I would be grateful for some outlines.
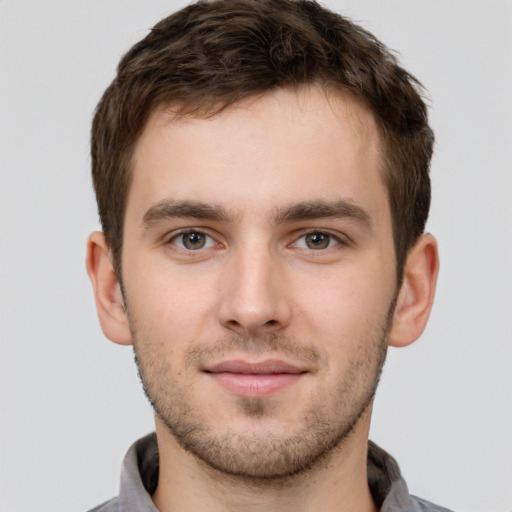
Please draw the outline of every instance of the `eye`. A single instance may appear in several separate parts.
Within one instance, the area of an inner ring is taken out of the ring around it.
[[[216,241],[210,236],[204,233],[197,231],[190,231],[181,233],[171,238],[170,243],[171,243],[181,249],[189,251],[195,251],[212,247],[216,246]]]
[[[299,248],[313,250],[319,250],[328,249],[337,245],[341,242],[332,235],[328,233],[322,232],[311,232],[301,237],[295,242],[294,246]]]

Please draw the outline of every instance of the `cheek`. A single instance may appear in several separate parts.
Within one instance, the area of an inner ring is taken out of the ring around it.
[[[377,269],[372,270],[367,268],[366,271],[332,275],[322,283],[317,282],[315,287],[310,289],[305,293],[297,294],[298,317],[300,325],[299,330],[306,333],[316,342],[324,344],[327,353],[337,353],[341,350],[350,351],[352,347],[379,332],[386,320],[388,311],[393,298],[394,288],[394,278],[380,279]]]
[[[375,316],[376,306],[370,298],[364,298],[348,289],[332,289],[314,301],[310,301],[308,307],[303,309],[303,317],[312,327],[316,332],[323,333],[322,338],[331,343],[342,344],[348,344],[363,331],[367,328],[369,319]]]
[[[311,307],[319,317],[342,318],[351,318],[355,315],[374,312],[389,300],[391,295],[393,276],[391,272],[370,261],[365,264],[349,266],[332,270],[320,276],[317,274],[313,280],[314,286],[307,282],[303,282],[301,287],[304,291],[303,296],[303,301],[309,302]]]
[[[160,265],[152,267],[151,264],[139,265],[145,271],[135,271],[131,269],[130,278],[125,284],[130,308],[137,326],[151,332],[158,338],[178,340],[184,337],[188,338],[194,337],[205,328],[205,324],[211,316],[213,308],[213,298],[215,294],[215,284],[212,279],[208,279],[204,276],[194,276],[186,272],[178,272]]]

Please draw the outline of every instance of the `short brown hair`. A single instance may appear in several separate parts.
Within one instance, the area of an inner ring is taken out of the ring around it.
[[[101,223],[112,253],[116,272],[121,278],[121,256],[124,216],[131,179],[131,158],[134,147],[150,115],[157,107],[170,106],[178,113],[207,117],[250,97],[278,88],[315,84],[351,94],[372,111],[380,131],[383,145],[383,174],[390,202],[398,276],[400,280],[407,253],[424,230],[430,204],[430,187],[429,170],[434,136],[428,124],[427,111],[419,82],[399,65],[389,50],[372,35],[346,18],[327,9],[312,0],[203,0],[186,7],[157,23],[145,38],[133,46],[120,62],[116,78],[105,92],[96,110],[91,137],[92,173]]]

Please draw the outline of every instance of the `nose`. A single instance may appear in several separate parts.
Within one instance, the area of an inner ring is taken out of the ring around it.
[[[261,249],[253,247],[244,248],[231,256],[230,263],[226,266],[221,287],[220,302],[218,311],[220,323],[227,329],[237,334],[252,337],[259,337],[269,333],[275,333],[284,329],[289,325],[291,316],[291,305],[284,274],[277,257],[267,248]]]

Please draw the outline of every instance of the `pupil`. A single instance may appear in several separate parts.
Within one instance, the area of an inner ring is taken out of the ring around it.
[[[202,248],[204,245],[205,241],[204,236],[198,233],[189,233],[189,234],[183,236],[183,242],[186,248],[191,249],[195,249]]]
[[[320,233],[314,233],[316,234],[311,234],[307,236],[307,244],[310,248],[317,249],[321,249],[326,248],[329,244],[330,237],[328,235]]]

